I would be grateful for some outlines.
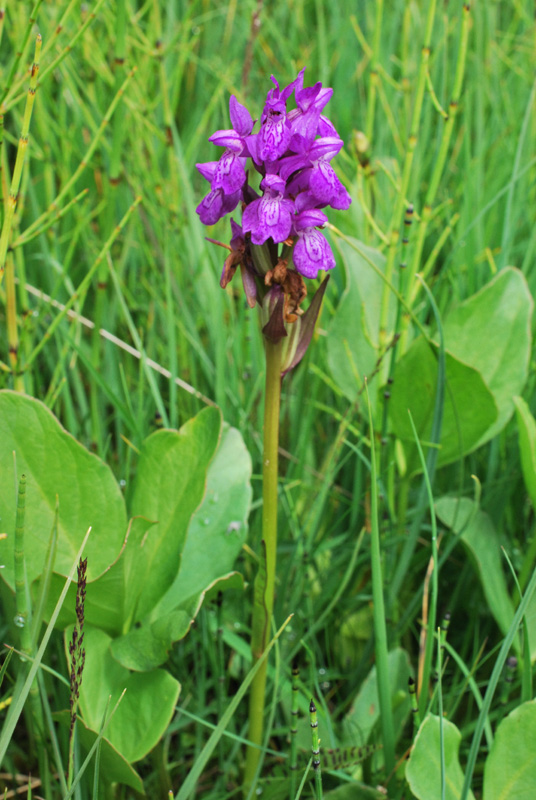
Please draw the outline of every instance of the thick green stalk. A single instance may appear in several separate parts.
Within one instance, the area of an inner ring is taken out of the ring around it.
[[[277,493],[278,471],[279,421],[281,384],[281,366],[282,340],[276,344],[266,339],[265,351],[266,361],[263,465],[263,519],[262,523],[263,547],[261,562],[255,583],[251,646],[254,664],[258,661],[266,648],[269,638],[274,597],[277,542]],[[267,661],[265,660],[262,666],[256,674],[251,686],[249,702],[249,740],[259,747],[262,743],[263,731]],[[261,752],[258,747],[247,747],[244,783],[246,794],[253,783]]]

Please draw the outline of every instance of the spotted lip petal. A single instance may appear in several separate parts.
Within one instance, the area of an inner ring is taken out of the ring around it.
[[[317,277],[319,270],[327,270],[332,269],[335,265],[335,260],[329,244],[325,238],[320,232],[313,228],[306,228],[298,232],[298,238],[293,251],[293,260],[296,270],[305,277],[312,279]]]
[[[233,153],[228,151],[221,157],[214,174],[212,185],[212,189],[222,188],[225,193],[230,195],[240,190],[246,179],[246,175],[243,160]]]

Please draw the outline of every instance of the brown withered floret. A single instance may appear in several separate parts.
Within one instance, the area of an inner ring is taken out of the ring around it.
[[[288,263],[288,259],[279,259],[273,270],[269,270],[265,276],[265,285],[270,286],[277,284],[281,286],[285,295],[284,317],[285,321],[291,323],[296,321],[298,316],[304,313],[299,307],[307,295],[307,290],[303,278],[298,272],[287,267]]]

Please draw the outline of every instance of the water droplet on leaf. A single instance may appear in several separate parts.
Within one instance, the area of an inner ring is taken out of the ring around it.
[[[25,619],[23,615],[21,614],[17,614],[14,618],[14,622],[15,626],[19,628],[23,628],[25,624]]]

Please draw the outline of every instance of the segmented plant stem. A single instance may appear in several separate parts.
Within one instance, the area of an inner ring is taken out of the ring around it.
[[[297,726],[299,710],[299,669],[295,663],[292,669],[292,691],[291,714],[290,741],[290,791],[289,800],[294,800],[296,792],[297,774],[298,765],[297,758],[297,738],[298,730]]]
[[[320,741],[318,731],[318,725],[317,710],[313,699],[311,698],[309,710],[310,714],[310,722],[312,741],[312,761],[314,774],[316,794],[317,800],[322,800],[323,795],[322,786],[320,755]]]
[[[281,372],[282,340],[277,343],[265,340],[266,366],[263,462],[263,513],[262,518],[263,550],[261,562],[255,583],[255,592],[253,610],[251,647],[254,663],[259,659],[266,648],[269,638],[274,599],[277,543],[277,493],[278,471],[279,421],[281,390]],[[265,660],[252,681],[249,700],[249,740],[258,746],[262,744],[263,732],[267,660]],[[253,783],[261,752],[258,748],[247,747],[244,778],[245,791],[248,792]]]
[[[10,190],[5,209],[4,218],[0,240],[0,285],[1,285],[5,269],[7,253],[12,224],[20,186],[23,166],[28,145],[30,124],[37,87],[37,82],[39,70],[39,60],[42,42],[41,36],[39,34],[36,39],[34,62],[32,67],[31,76],[21,133],[19,140],[15,165],[11,182]]]

